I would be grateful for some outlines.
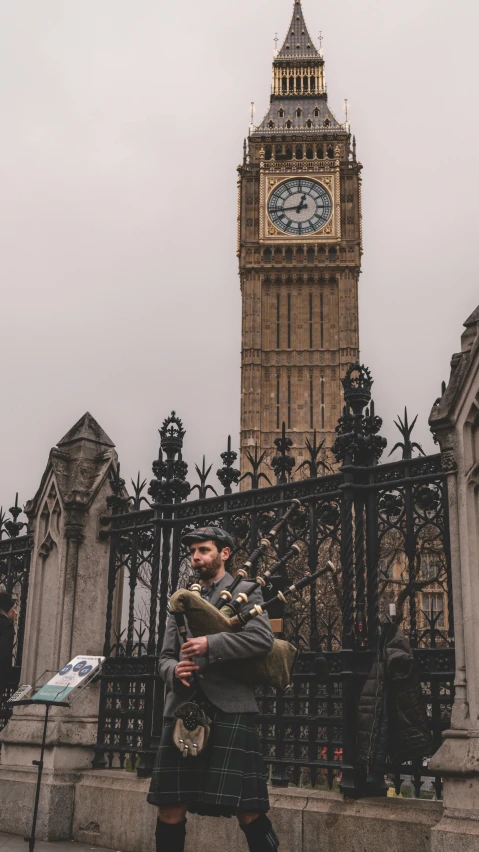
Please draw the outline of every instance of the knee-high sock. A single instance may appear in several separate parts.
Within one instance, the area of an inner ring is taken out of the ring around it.
[[[249,824],[240,826],[246,837],[250,852],[276,852],[279,846],[279,841],[269,819],[263,812],[258,818]]]
[[[156,852],[184,852],[186,829],[186,818],[183,822],[176,824],[169,824],[161,821],[158,817],[156,829]]]

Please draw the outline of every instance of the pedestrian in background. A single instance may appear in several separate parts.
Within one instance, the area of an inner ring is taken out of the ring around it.
[[[17,616],[17,604],[12,595],[6,592],[0,592],[0,693],[11,680],[13,672],[13,652],[15,636],[15,630],[14,626]]]

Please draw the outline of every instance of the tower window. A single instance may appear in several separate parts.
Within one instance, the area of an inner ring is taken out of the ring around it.
[[[286,126],[289,130],[292,126],[292,123],[289,119],[286,123]]]
[[[422,609],[431,621],[437,617],[438,619],[436,626],[439,627],[444,627],[444,597],[442,594],[422,593]]]
[[[321,381],[321,428],[324,429],[325,427],[325,398],[324,383],[324,379],[322,376]]]
[[[280,118],[284,118],[284,109],[282,108],[281,107],[278,113],[278,114]]]
[[[291,429],[291,380],[288,376],[288,392],[287,409],[287,413],[288,429]]]
[[[282,90],[283,92],[287,92],[287,79],[284,75],[282,78]]]
[[[323,349],[324,347],[324,297],[322,292],[320,295],[320,348]]]
[[[275,149],[275,158],[277,159],[281,159],[282,157],[282,147],[281,145],[277,145]]]
[[[317,158],[319,159],[323,159],[324,157],[324,150],[323,145],[318,145],[317,148]]]
[[[323,123],[325,127],[329,127],[330,126],[330,122],[329,119],[325,119],[324,123]]]
[[[320,110],[317,108],[315,108],[314,112],[314,116],[317,117],[319,117],[320,113]]]
[[[311,373],[310,378],[310,429],[314,429],[314,406],[313,385],[313,378]]]
[[[302,111],[301,108],[297,108],[296,112],[296,116],[299,117],[303,116],[302,115]]]
[[[276,428],[279,429],[280,427],[280,378],[277,374],[276,385]]]
[[[303,146],[301,145],[297,145],[296,148],[296,159],[303,159]]]
[[[310,90],[311,92],[315,91],[315,77],[313,76],[311,76],[310,81]]]
[[[307,259],[309,263],[314,262],[315,252],[314,253],[314,248],[310,247],[307,250]]]
[[[290,92],[294,92],[294,77],[291,76],[289,79],[289,90]]]
[[[272,159],[272,147],[270,146],[266,146],[265,151],[265,160],[268,161]]]
[[[288,294],[287,301],[287,348],[290,349],[291,347],[291,296],[292,295]]]
[[[291,248],[287,248],[285,252],[285,260],[288,262],[292,262],[293,258],[293,253]]]
[[[306,123],[306,126],[310,129],[312,126],[312,122],[309,118]],[[312,159],[312,156],[309,158]]]
[[[313,295],[311,292],[309,295],[309,348],[312,349],[313,347]]]
[[[334,150],[333,146],[328,146],[327,153],[328,158],[333,159],[334,157]]]
[[[286,152],[285,159],[288,160],[292,160],[293,158],[293,150],[291,145],[287,145],[286,148]],[[291,127],[291,122],[288,122],[286,126]]]
[[[268,123],[268,127],[270,128],[274,128],[274,123],[271,119]]]
[[[301,86],[302,82],[301,77],[297,77],[296,80],[296,90],[297,92],[301,92]]]
[[[280,347],[280,295],[281,294],[277,293],[276,302],[276,348],[279,349]]]
[[[265,262],[270,263],[272,259],[272,251],[269,247],[264,250],[264,254],[263,257]]]
[[[309,81],[308,77],[304,77],[303,80],[303,89],[304,91],[308,91],[309,85]]]
[[[328,252],[328,258],[330,262],[335,262],[337,259],[337,251],[335,247],[331,247]]]

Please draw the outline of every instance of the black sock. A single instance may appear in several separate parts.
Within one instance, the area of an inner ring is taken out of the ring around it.
[[[163,822],[158,817],[156,828],[156,848],[157,852],[184,852],[185,839],[186,833],[186,818],[183,822],[176,824],[171,824]]]
[[[252,822],[248,824],[240,826],[246,837],[250,852],[276,852],[279,846],[279,841],[273,828],[271,822],[264,812],[259,817]]]

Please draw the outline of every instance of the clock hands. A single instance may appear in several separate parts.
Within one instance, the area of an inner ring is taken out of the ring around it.
[[[308,206],[305,202],[306,196],[306,194],[304,194],[301,199],[299,206],[297,205],[292,206],[287,208],[282,208],[277,212],[280,213],[295,210],[297,214],[298,213],[299,213]]]

